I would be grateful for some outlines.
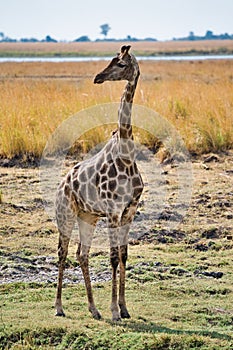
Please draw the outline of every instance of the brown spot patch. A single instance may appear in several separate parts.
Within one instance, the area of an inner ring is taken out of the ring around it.
[[[70,187],[67,185],[65,185],[64,191],[66,196],[69,196],[70,194]]]
[[[101,169],[100,172],[101,174],[105,174],[106,173],[108,168],[107,164],[104,164]]]
[[[108,176],[111,178],[113,178],[117,176],[117,173],[116,168],[114,164],[113,163],[110,167],[109,171],[108,172]]]
[[[111,180],[110,182],[109,180],[109,185],[108,186],[110,191],[114,191],[116,188],[116,184],[117,186],[116,180]]]
[[[141,186],[141,181],[139,177],[135,177],[137,178],[133,178],[132,183],[134,188],[135,187]]]
[[[118,167],[119,171],[124,171],[125,167],[125,166],[121,159],[119,158],[117,158],[116,161],[117,169]]]
[[[79,182],[77,179],[73,181],[73,187],[75,192],[77,192],[79,188]]]

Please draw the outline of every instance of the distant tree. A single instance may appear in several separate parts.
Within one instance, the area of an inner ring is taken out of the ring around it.
[[[91,41],[88,36],[82,36],[74,40],[74,42],[87,42]]]
[[[15,39],[13,39],[9,37],[4,37],[3,41],[6,42],[17,42],[17,40]]]
[[[45,39],[42,41],[49,42],[57,42],[57,40],[52,38],[51,36],[47,35]]]
[[[193,31],[190,31],[189,33],[188,40],[194,41],[195,39],[195,35]]]
[[[143,41],[154,42],[159,41],[155,38],[149,37],[147,37],[143,39]]]
[[[109,25],[110,24],[102,24],[104,25],[100,25],[101,30],[100,34],[103,34],[105,37],[106,38],[110,29],[111,29]]]
[[[233,39],[233,36],[228,34],[229,33],[224,33],[226,34],[221,34],[220,37],[220,39],[225,40]]]
[[[138,39],[131,36],[132,35],[127,35],[126,39],[123,40],[133,42],[138,41]]]
[[[3,40],[5,36],[3,32],[0,32],[0,40],[2,41]]]
[[[207,29],[205,36],[205,37],[208,41],[208,39],[213,39],[214,36],[212,31],[208,30]]]
[[[20,42],[38,42],[39,40],[35,38],[22,38],[21,37]]]

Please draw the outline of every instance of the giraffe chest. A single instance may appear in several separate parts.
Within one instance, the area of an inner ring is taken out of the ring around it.
[[[73,190],[75,194],[77,202],[81,206],[83,210],[98,214],[105,215],[110,210],[116,212],[122,212],[127,205],[134,199],[137,197],[143,186],[140,174],[135,163],[127,166],[119,159],[118,159],[107,162],[100,162],[94,165],[92,164],[73,170],[72,178]]]

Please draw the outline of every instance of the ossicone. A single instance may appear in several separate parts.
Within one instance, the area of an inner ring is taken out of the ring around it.
[[[121,52],[123,55],[127,54],[131,47],[130,45],[126,46],[128,45],[125,45],[121,47]]]

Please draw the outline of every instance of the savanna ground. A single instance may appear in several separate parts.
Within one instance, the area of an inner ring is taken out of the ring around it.
[[[125,42],[81,42],[59,43],[39,43],[41,42],[33,43],[4,43],[0,43],[0,57],[25,57],[29,56],[33,57],[44,56],[54,56],[58,57],[63,56],[106,56],[111,56],[118,52],[121,45],[125,45]],[[178,55],[213,54],[233,54],[233,45],[232,40],[205,40],[203,41],[178,41],[156,42],[144,42],[139,41],[130,43],[133,47],[135,55],[140,56]]]
[[[100,321],[92,320],[87,309],[86,297],[79,266],[75,260],[76,236],[72,238],[66,272],[64,294],[64,306],[67,318],[54,317],[53,305],[55,296],[57,268],[57,230],[44,210],[42,193],[40,193],[39,160],[48,137],[63,120],[83,109],[102,103],[119,101],[124,85],[120,82],[96,86],[92,83],[94,75],[105,66],[106,62],[68,63],[0,63],[0,92],[1,96],[0,115],[1,192],[0,255],[1,306],[0,317],[0,347],[4,349],[60,349],[233,349],[233,278],[232,267],[233,239],[232,223],[233,219],[232,198],[233,155],[232,151],[233,99],[232,91],[233,77],[233,61],[165,62],[140,62],[141,76],[134,103],[151,108],[169,120],[182,136],[191,156],[193,172],[192,196],[184,218],[179,217],[172,206],[177,189],[177,166],[172,158],[161,146],[158,152],[158,141],[149,134],[141,134],[135,129],[136,139],[154,151],[160,175],[157,185],[160,191],[167,194],[164,207],[158,214],[155,220],[148,219],[147,206],[156,208],[156,197],[151,196],[151,183],[147,182],[132,230],[141,230],[140,238],[130,239],[126,294],[132,319],[113,325],[109,308],[111,288],[108,247],[94,247],[91,252],[91,272],[97,305],[104,318]],[[78,140],[73,151],[66,160],[67,171],[76,156],[79,160],[95,145],[105,141],[111,133],[111,128],[91,131]],[[143,168],[147,168],[142,158],[138,164]],[[169,231],[168,222],[174,223]],[[103,230],[104,222],[98,229]]]

